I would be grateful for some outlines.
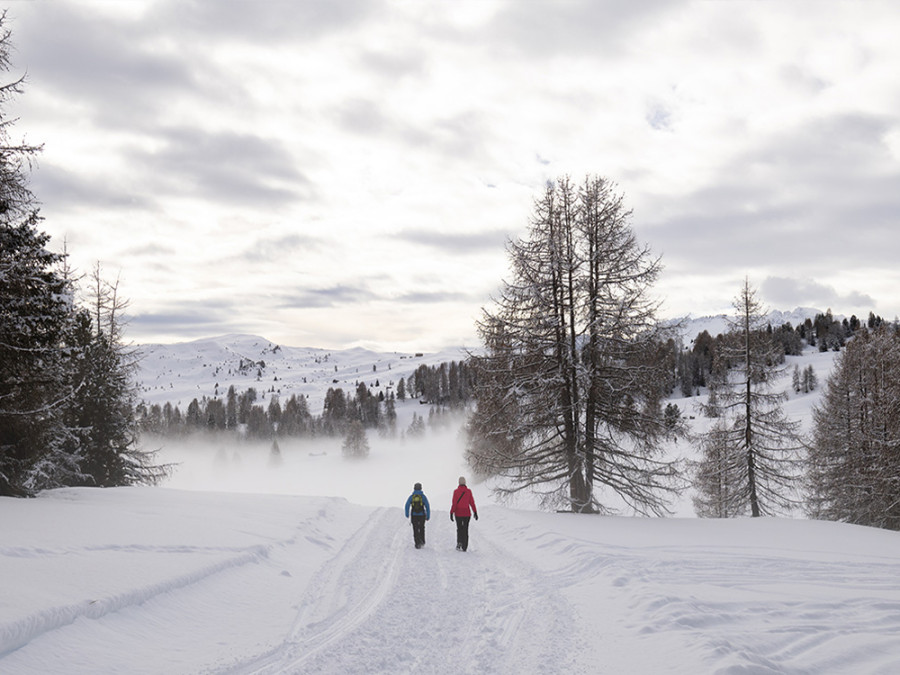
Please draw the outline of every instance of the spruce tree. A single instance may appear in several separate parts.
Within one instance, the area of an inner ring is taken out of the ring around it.
[[[802,383],[803,391],[808,393],[818,388],[818,378],[811,363],[803,372],[802,377]]]
[[[41,147],[13,141],[10,137],[11,121],[0,106],[0,495],[25,496],[41,489],[71,482],[78,476],[78,444],[65,426],[64,405],[73,392],[67,377],[71,355],[70,341],[74,325],[74,303],[72,286],[59,269],[64,256],[48,251],[49,236],[37,229],[41,219],[28,182],[31,162]],[[11,45],[4,11],[0,16],[0,71],[9,72]],[[23,91],[24,77],[0,86],[0,103],[5,103]]]
[[[397,416],[395,402],[395,397],[392,392],[387,398],[385,402],[385,407],[382,428],[387,436],[394,437],[396,434]]]
[[[225,406],[226,412],[226,428],[230,431],[235,431],[238,425],[237,396],[234,386],[230,385],[226,394],[226,402]]]
[[[284,437],[294,437],[308,434],[310,429],[311,419],[305,397],[301,396],[292,395],[285,404],[277,431],[279,436]]]
[[[424,436],[426,429],[424,419],[416,413],[414,411],[412,420],[408,428],[406,433],[408,437],[418,438]]]
[[[269,456],[269,467],[280,467],[283,463],[283,459],[282,452],[278,443],[277,439],[274,439],[271,446]]]
[[[72,287],[57,270],[62,256],[47,251],[49,236],[37,230],[38,216],[34,212],[20,222],[15,221],[14,214],[8,210],[0,214],[0,495],[27,495],[41,489],[71,482],[79,473],[78,443],[66,425],[65,406],[75,392],[69,373],[75,356],[72,343],[75,326]]]
[[[369,453],[369,446],[364,426],[362,422],[358,420],[353,420],[347,427],[347,431],[342,446],[342,453],[345,458],[354,459],[361,459],[367,457]]]

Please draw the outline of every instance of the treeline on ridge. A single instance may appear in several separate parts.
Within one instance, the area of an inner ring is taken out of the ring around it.
[[[231,385],[224,396],[194,398],[184,411],[169,402],[164,404],[140,405],[137,411],[141,431],[164,436],[174,436],[203,432],[230,433],[249,439],[267,439],[292,437],[343,436],[354,422],[359,422],[364,429],[375,429],[391,435],[397,433],[396,400],[416,399],[422,404],[430,406],[428,422],[436,427],[449,412],[463,410],[472,399],[475,385],[474,372],[467,361],[442,362],[439,366],[420,365],[408,378],[400,378],[395,387],[392,382],[387,393],[375,382],[376,394],[371,386],[362,381],[356,383],[355,390],[348,392],[339,387],[328,387],[321,413],[317,414],[310,410],[305,396],[293,394],[286,399],[273,391],[261,395],[254,387],[239,392]],[[415,413],[407,433],[415,434],[425,430],[425,418]]]
[[[872,330],[879,328],[885,323],[882,317],[870,312],[866,324],[862,323],[855,314],[839,321],[833,317],[832,312],[828,310],[794,327],[790,322],[774,327],[770,323],[764,330],[782,356],[800,356],[805,344],[817,348],[820,352],[839,351],[862,326]],[[673,393],[677,387],[681,394],[688,397],[698,395],[701,388],[706,388],[715,363],[720,362],[716,357],[726,339],[725,333],[713,337],[705,329],[693,339],[691,347],[676,351],[675,382],[668,383],[668,394]],[[795,386],[795,391],[801,391]]]

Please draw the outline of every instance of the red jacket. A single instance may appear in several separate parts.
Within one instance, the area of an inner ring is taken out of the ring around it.
[[[472,492],[466,486],[460,485],[454,492],[451,507],[451,513],[456,517],[470,517],[472,513],[477,515],[477,511]]]

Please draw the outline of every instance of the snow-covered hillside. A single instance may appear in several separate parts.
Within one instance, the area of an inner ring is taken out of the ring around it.
[[[719,315],[694,317],[690,315],[666,323],[679,326],[678,333],[681,337],[684,344],[689,345],[698,334],[706,330],[712,337],[728,331],[728,320],[734,317],[724,314]],[[808,319],[813,320],[822,311],[812,308],[799,307],[789,311],[773,310],[766,315],[766,322],[774,328],[790,323],[795,328],[801,325]],[[834,315],[836,320],[843,320],[843,315]]]
[[[361,348],[342,350],[330,350],[277,345],[259,336],[245,335],[226,335],[188,342],[169,344],[148,344],[137,347],[141,358],[137,377],[141,396],[147,403],[170,403],[185,409],[192,399],[223,397],[232,384],[238,393],[254,387],[261,395],[274,391],[286,399],[292,395],[307,396],[310,410],[315,414],[320,414],[325,392],[330,386],[352,392],[358,382],[365,382],[373,393],[388,392],[402,378],[406,378],[421,365],[438,366],[443,362],[460,361],[468,356],[462,348],[450,348],[438,353],[377,353]]]
[[[334,350],[278,345],[260,336],[232,334],[173,344],[147,344],[136,347],[140,357],[137,379],[142,399],[149,404],[167,402],[185,409],[192,399],[223,397],[232,384],[239,393],[253,386],[262,396],[274,392],[285,398],[295,395],[308,397],[309,411],[319,415],[325,393],[330,386],[352,392],[359,382],[365,382],[374,394],[389,392],[401,378],[407,378],[421,365],[438,366],[443,362],[462,361],[469,355],[464,347],[450,347],[438,352],[424,353],[375,352],[361,348]],[[714,336],[727,330],[727,315],[697,317],[687,316],[674,322],[680,326],[679,333],[686,345],[704,330]],[[788,322],[795,326],[815,317],[819,309],[798,308],[790,312],[774,311],[768,315],[768,322],[777,327]]]

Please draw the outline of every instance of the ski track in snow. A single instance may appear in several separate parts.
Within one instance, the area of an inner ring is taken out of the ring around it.
[[[379,508],[337,554],[318,571],[300,605],[297,618],[281,645],[259,658],[212,672],[240,675],[263,675],[275,673],[510,673],[533,672],[536,662],[559,665],[567,663],[567,639],[557,639],[571,623],[571,610],[527,568],[500,547],[478,539],[466,554],[455,551],[455,525],[429,521],[427,529],[428,546],[416,551],[406,519],[398,519],[398,509]],[[534,639],[553,634],[554,640]]]
[[[279,585],[290,591],[308,580],[303,568],[305,561],[329,559],[336,537],[345,538],[347,525],[359,517],[346,512],[368,513],[369,509],[348,506],[340,500],[325,500],[298,521],[290,512],[284,518],[294,526],[253,520],[260,515],[243,513],[237,499],[229,530],[241,539],[263,543],[229,546],[142,544],[75,545],[53,548],[42,546],[0,546],[0,563],[7,572],[6,579],[30,576],[47,582],[48,590],[38,587],[19,591],[32,598],[33,610],[16,616],[0,595],[0,673],[197,673],[226,655],[264,641],[260,633],[271,633],[285,612],[279,612]],[[210,514],[182,518],[188,524],[184,532],[166,533],[163,537],[195,539],[204,538],[196,528],[206,529]],[[100,518],[87,528],[90,537],[115,537]],[[99,660],[84,644],[116,644]],[[233,523],[244,514],[252,524],[248,530]],[[223,615],[223,611],[249,617],[241,623]],[[204,629],[198,634],[184,632],[184,623]],[[196,652],[196,638],[207,639],[206,649]],[[104,571],[112,569],[129,571],[105,577]],[[53,501],[62,502],[67,493],[60,490]],[[110,528],[115,532],[121,523],[112,518]],[[247,630],[246,623],[261,624],[255,631]],[[127,523],[134,514],[117,514]],[[297,570],[296,581],[285,567]],[[142,537],[137,531],[128,536]]]
[[[882,561],[866,558],[858,572],[853,562],[815,561],[815,551],[798,557],[779,548],[666,546],[632,549],[545,533],[534,535],[535,528],[521,528],[522,535],[530,533],[537,559],[542,557],[551,584],[577,601],[581,589],[592,589],[584,596],[601,600],[613,618],[609,622],[595,621],[594,640],[613,645],[613,650],[597,652],[596,672],[758,674],[882,673],[886,675],[900,672],[900,582],[900,561],[886,555]],[[498,536],[515,538],[517,531],[505,524]]]
[[[219,547],[204,548],[183,546],[170,547],[122,546],[95,547],[50,551],[0,548],[0,556],[18,557],[22,558],[73,555],[80,553],[107,555],[134,552],[163,554],[172,553],[189,555],[227,552],[230,556],[181,575],[168,577],[160,581],[106,596],[48,608],[16,621],[0,626],[0,657],[19,648],[44,634],[74,623],[80,619],[98,619],[129,607],[145,603],[156,597],[197,583],[225,570],[256,562],[268,556],[270,547],[259,545],[243,549],[231,549]]]
[[[724,556],[711,551],[698,551],[699,557],[684,558],[684,552],[660,551],[661,559],[648,565],[648,560],[622,559],[632,571],[630,577],[624,575],[618,583],[647,585],[648,592],[633,593],[632,603],[640,622],[633,628],[648,637],[659,634],[680,635],[684,641],[715,657],[715,673],[759,672],[764,673],[883,672],[900,673],[896,642],[900,632],[900,594],[897,582],[900,565],[894,563],[881,566],[867,565],[865,576],[852,575],[846,565],[810,562],[785,564],[785,560],[764,554]],[[823,603],[817,590],[826,585],[842,596]],[[889,669],[884,669],[885,654],[896,654]],[[665,596],[658,593],[661,586],[667,590]]]

